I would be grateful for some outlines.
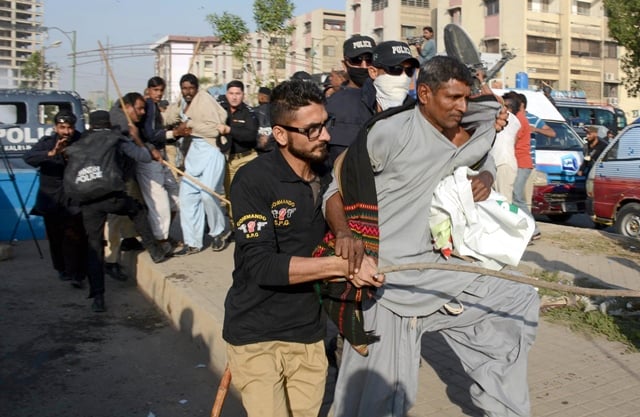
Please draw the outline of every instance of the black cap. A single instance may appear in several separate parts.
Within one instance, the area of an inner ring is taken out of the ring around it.
[[[54,117],[54,123],[56,124],[60,124],[65,123],[74,126],[77,120],[76,116],[69,110],[60,110]]]
[[[312,79],[312,77],[308,72],[304,71],[296,71],[291,77],[292,80],[296,80],[311,81]]]
[[[89,118],[90,129],[106,129],[111,128],[110,116],[108,111],[103,110],[97,110],[90,113]]]
[[[263,94],[270,96],[271,94],[271,89],[270,89],[267,87],[260,87],[258,91],[258,93]]]
[[[361,55],[367,53],[373,53],[373,50],[376,45],[375,41],[370,36],[355,35],[348,39],[343,43],[343,55],[348,58],[353,58]]]
[[[372,64],[374,67],[395,66],[407,61],[409,61],[414,67],[418,68],[419,64],[418,60],[412,56],[410,47],[406,43],[398,41],[387,41],[379,44],[374,48]]]

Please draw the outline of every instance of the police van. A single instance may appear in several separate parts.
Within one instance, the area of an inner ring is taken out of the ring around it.
[[[33,206],[38,186],[37,170],[22,161],[22,156],[44,136],[52,134],[54,125],[53,118],[59,110],[69,110],[77,116],[76,130],[82,133],[85,129],[85,121],[83,103],[78,93],[67,91],[52,91],[20,89],[0,89],[0,216],[3,220],[0,224],[0,241],[5,241],[11,238],[20,239],[32,238],[20,204],[20,198],[24,201],[28,211]],[[37,238],[44,238],[44,232],[40,218],[35,217],[31,219]]]

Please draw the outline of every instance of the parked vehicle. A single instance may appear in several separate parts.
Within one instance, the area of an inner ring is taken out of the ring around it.
[[[611,142],[596,161],[588,176],[586,185],[587,197],[587,210],[597,227],[605,227],[613,225],[616,232],[629,237],[640,239],[640,125],[631,124],[615,138]]]
[[[599,133],[599,137],[605,137],[607,130],[613,131],[614,135],[627,126],[627,121],[625,113],[620,109],[610,105],[594,104],[587,103],[586,100],[564,100],[556,99],[556,106],[565,119],[574,127],[579,127],[588,125],[603,126],[603,133]]]
[[[514,89],[513,91],[524,94],[527,98],[527,111],[544,120],[556,133],[556,138],[551,138],[538,134],[532,134],[536,140],[534,180],[534,187],[531,210],[534,215],[546,215],[553,221],[563,222],[567,220],[574,214],[584,212],[586,197],[584,183],[586,178],[576,176],[584,158],[584,151],[585,143],[543,93],[538,91]],[[502,95],[510,90],[505,90],[494,89],[495,94]]]
[[[51,134],[53,127],[53,118],[57,112],[63,109],[72,111],[77,117],[76,130],[83,132],[85,128],[85,122],[82,99],[74,92],[10,89],[0,89],[0,155],[0,197],[0,219],[0,240],[31,238],[31,234],[22,211],[20,199],[25,203],[27,210],[31,208],[35,199],[35,192],[38,188],[38,178],[37,171],[22,160],[22,156],[43,136]],[[41,218],[33,218],[32,224],[37,238],[44,238],[44,229]]]

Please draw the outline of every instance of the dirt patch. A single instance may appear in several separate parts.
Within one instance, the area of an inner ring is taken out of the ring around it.
[[[546,231],[544,238],[552,241],[557,244],[560,248],[585,255],[594,254],[630,259],[640,263],[640,241],[622,236],[614,234],[587,229],[569,228],[563,227],[563,228]]]

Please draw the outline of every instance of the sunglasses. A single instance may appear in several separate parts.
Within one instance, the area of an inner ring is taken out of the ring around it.
[[[380,68],[384,69],[386,73],[387,73],[393,76],[398,76],[402,74],[404,72],[408,77],[412,77],[414,74],[416,70],[416,68],[412,66],[406,67],[405,67],[401,65],[396,65],[394,66],[380,66]]]
[[[302,134],[307,136],[309,141],[313,141],[317,139],[321,136],[323,129],[331,129],[334,125],[335,119],[333,116],[329,116],[323,123],[317,124],[311,126],[307,128],[303,128],[290,126],[279,124],[276,125],[288,131]]]
[[[350,58],[346,58],[348,63],[354,66],[358,66],[361,65],[364,60],[368,66],[372,64],[372,54],[365,53],[365,54]]]

